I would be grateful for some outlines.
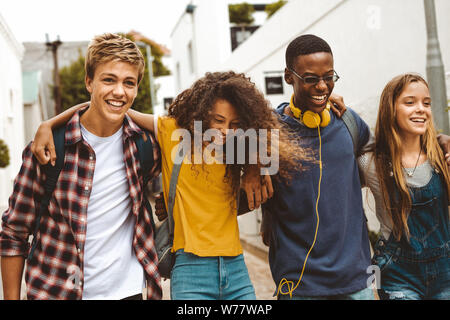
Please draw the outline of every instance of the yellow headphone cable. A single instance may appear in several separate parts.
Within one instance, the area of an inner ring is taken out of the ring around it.
[[[285,277],[280,281],[277,292],[277,298],[281,292],[282,295],[289,295],[292,300],[292,293],[294,292],[301,282],[305,269],[308,258],[315,245],[317,238],[320,219],[319,218],[318,206],[320,198],[321,187],[322,175],[323,171],[322,162],[322,143],[320,131],[320,125],[317,126],[318,131],[319,143],[319,174],[318,193],[316,201],[316,206],[315,208],[317,221],[316,226],[314,238],[313,242],[305,258],[300,276],[298,282],[294,287],[294,281],[288,281]],[[287,285],[288,291],[284,293],[282,289],[284,285]]]

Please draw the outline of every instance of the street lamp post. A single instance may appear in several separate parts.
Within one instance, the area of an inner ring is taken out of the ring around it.
[[[46,34],[46,45],[48,49],[52,51],[53,61],[54,65],[53,72],[53,79],[54,83],[53,92],[55,104],[55,115],[56,115],[62,112],[61,89],[59,72],[58,61],[58,57],[57,52],[59,47],[62,43],[58,35],[56,40],[50,43],[48,34]]]
[[[150,91],[151,103],[152,109],[157,103],[154,88],[153,63],[152,65],[154,58],[151,53],[151,46],[141,41],[137,41],[136,44],[141,47],[145,47],[146,49],[147,60],[149,76],[149,87]]]
[[[449,134],[449,127],[448,104],[446,90],[444,65],[443,64],[437,30],[435,6],[434,0],[424,0],[424,1],[427,35],[427,75],[433,106],[433,117],[438,131],[442,133]]]

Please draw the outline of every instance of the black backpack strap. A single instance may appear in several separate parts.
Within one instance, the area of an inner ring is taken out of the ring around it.
[[[168,202],[168,208],[167,208],[169,228],[169,237],[173,238],[174,229],[173,210],[175,201],[176,193],[176,188],[180,171],[185,155],[179,153],[182,152],[182,144],[180,144],[178,148],[177,155],[176,159],[174,160],[169,187]]]
[[[139,161],[143,178],[143,197],[144,205],[150,214],[151,225],[155,231],[155,222],[153,218],[153,211],[149,201],[147,197],[147,185],[150,179],[150,171],[154,164],[153,150],[153,146],[152,141],[150,137],[150,132],[143,130],[143,135],[136,135],[134,138],[137,148]]]
[[[56,156],[55,166],[53,166],[49,163],[41,166],[41,171],[45,174],[46,178],[44,184],[44,193],[41,199],[40,204],[40,208],[36,217],[35,226],[33,232],[33,239],[29,253],[27,259],[29,260],[33,257],[34,251],[37,245],[37,235],[39,231],[42,217],[48,210],[49,203],[56,185],[60,173],[64,165],[65,151],[65,126],[53,130],[53,136],[55,148]]]
[[[353,146],[355,157],[359,156],[358,155],[359,137],[359,131],[358,126],[356,120],[351,111],[348,110],[342,115],[342,119],[348,130],[351,136],[353,142]]]
[[[354,150],[355,158],[358,158],[361,154],[360,150],[358,150],[359,142],[359,130],[357,125],[356,120],[352,113],[348,110],[343,114],[342,118],[352,138]],[[360,182],[361,180],[361,185],[364,185],[364,174],[361,172],[359,172]],[[364,211],[364,216],[366,220],[367,223],[368,220],[366,215]]]
[[[153,151],[153,146],[152,141],[150,137],[150,133],[144,130],[143,135],[137,135],[135,139],[136,146],[138,151],[139,160],[143,176],[144,187],[146,187],[150,179],[150,171],[154,164]]]

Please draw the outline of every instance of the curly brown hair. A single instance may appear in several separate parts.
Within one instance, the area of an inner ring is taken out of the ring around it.
[[[235,109],[239,117],[240,127],[244,131],[250,129],[265,129],[270,133],[272,129],[278,130],[278,146],[275,146],[279,154],[279,169],[276,179],[281,178],[284,182],[289,181],[293,173],[303,170],[306,163],[315,162],[311,150],[302,147],[296,135],[278,120],[278,117],[271,107],[269,102],[250,79],[242,73],[236,73],[232,71],[227,72],[207,72],[205,76],[198,80],[189,88],[180,93],[169,107],[168,114],[176,120],[178,126],[187,130],[194,136],[194,121],[201,121],[208,124],[201,129],[205,131],[209,128],[211,111],[216,101],[220,99],[228,101]],[[233,162],[233,164],[227,164],[225,179],[231,182],[232,192],[235,196],[239,189],[241,172],[248,163],[244,164],[237,164]],[[268,135],[268,148],[270,151],[271,134]],[[262,138],[258,133],[258,139]],[[259,162],[258,166],[262,166]]]

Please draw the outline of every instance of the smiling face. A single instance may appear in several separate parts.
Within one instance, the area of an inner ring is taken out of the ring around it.
[[[413,81],[408,84],[396,100],[395,109],[396,107],[395,119],[399,128],[400,134],[404,136],[408,135],[413,136],[424,135],[430,120],[431,122],[431,100],[428,87],[422,82],[418,81]]]
[[[126,113],[133,103],[138,91],[138,67],[130,63],[119,61],[110,61],[99,65],[95,70],[93,79],[86,77],[85,81],[87,89],[91,95],[91,104],[89,109],[85,114],[89,119],[88,123],[90,124],[88,129],[93,133],[104,137],[106,132],[114,133],[122,124]],[[104,133],[99,135],[99,131]],[[91,127],[93,123],[95,128]]]
[[[211,129],[215,129],[219,130],[222,135],[222,142],[225,143],[227,130],[237,130],[240,126],[240,120],[236,110],[234,106],[230,104],[227,100],[222,99],[218,99],[214,104],[210,114],[210,122],[209,126]]]
[[[286,68],[285,71],[285,79],[287,83],[293,86],[294,92],[294,105],[304,111],[309,110],[318,113],[324,110],[334,87],[334,82],[326,82],[322,79],[316,84],[307,84]],[[310,54],[298,56],[294,61],[293,65],[293,69],[299,76],[304,77],[310,76],[321,77],[332,76],[334,73],[334,62],[332,54],[327,52],[319,52]]]

